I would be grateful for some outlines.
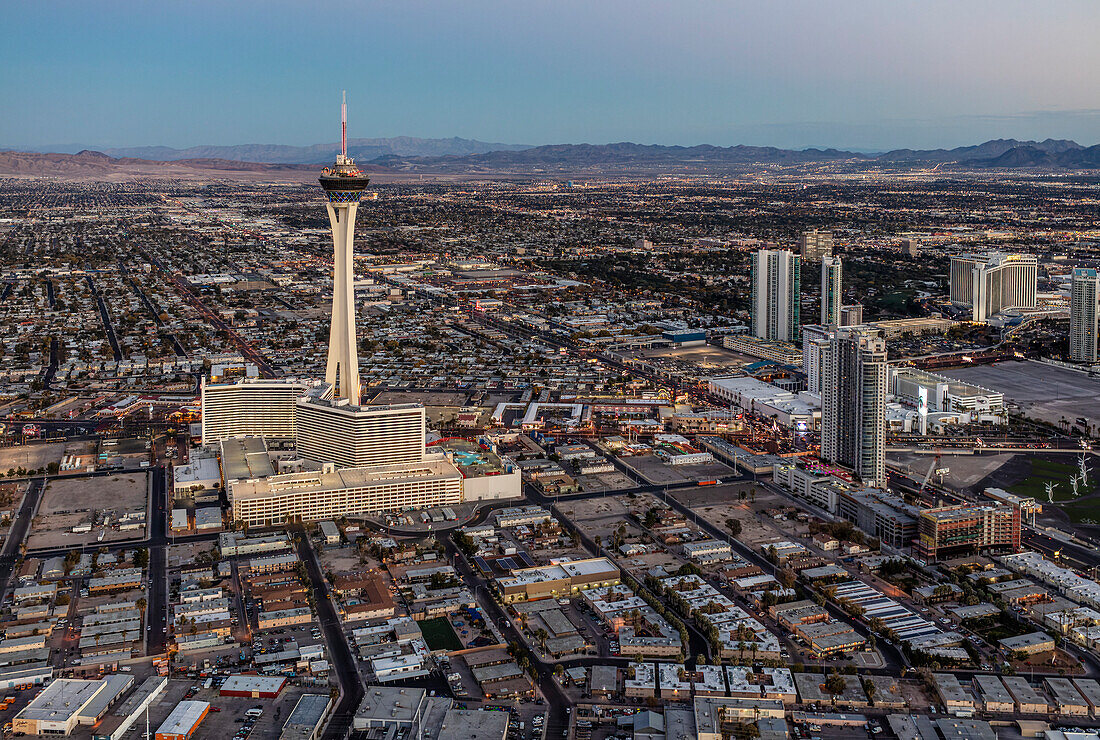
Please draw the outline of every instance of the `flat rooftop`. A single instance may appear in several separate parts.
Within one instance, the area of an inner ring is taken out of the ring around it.
[[[295,705],[282,730],[279,740],[304,740],[311,736],[321,721],[331,701],[329,695],[315,694],[303,694]]]
[[[222,466],[226,480],[241,480],[266,477],[274,475],[275,471],[268,455],[268,449],[264,440],[259,437],[239,437],[225,440],[220,443]]]
[[[461,738],[465,740],[503,740],[507,734],[510,715],[506,712],[486,711],[452,708],[447,712],[439,729],[439,738]]]
[[[20,718],[39,721],[63,722],[79,712],[104,686],[103,680],[55,679],[16,716]]]
[[[232,675],[226,679],[221,688],[221,693],[232,692],[277,692],[285,685],[287,678],[280,676],[248,675]]]
[[[355,723],[364,722],[371,724],[412,724],[419,708],[426,699],[427,689],[413,688],[374,686],[367,686],[361,702],[355,713]]]
[[[255,480],[241,480],[232,486],[232,499],[236,501],[247,499],[299,495],[305,493],[320,493],[383,485],[405,481],[430,479],[451,480],[462,480],[462,473],[451,463],[443,457],[418,463],[401,463],[355,468],[346,468],[330,472],[310,472],[292,473]]]
[[[209,702],[190,700],[180,701],[156,731],[156,734],[189,735],[191,731],[210,706]]]

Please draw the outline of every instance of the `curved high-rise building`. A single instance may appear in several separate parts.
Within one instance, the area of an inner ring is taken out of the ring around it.
[[[971,307],[971,321],[983,323],[996,314],[1008,309],[1034,309],[1037,305],[1037,282],[1038,262],[1034,255],[994,253],[980,255],[953,256],[950,261],[949,298],[954,304]]]
[[[341,109],[342,126],[341,151],[332,167],[324,170],[319,180],[326,193],[334,250],[333,277],[333,303],[326,373],[326,381],[333,386],[335,397],[344,398],[357,406],[360,402],[360,386],[355,322],[354,265],[353,237],[357,208],[363,191],[369,183],[369,178],[358,170],[353,160],[347,156],[346,119],[346,100]]]

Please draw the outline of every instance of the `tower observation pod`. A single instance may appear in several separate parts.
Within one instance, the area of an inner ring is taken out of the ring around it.
[[[326,206],[330,221],[334,250],[333,277],[333,302],[326,372],[326,382],[333,385],[335,398],[343,398],[356,405],[360,404],[360,385],[355,321],[354,258],[353,240],[356,214],[362,192],[369,183],[369,178],[360,172],[352,159],[347,156],[346,119],[346,92],[341,109],[341,149],[333,166],[323,170],[319,181],[327,196]]]

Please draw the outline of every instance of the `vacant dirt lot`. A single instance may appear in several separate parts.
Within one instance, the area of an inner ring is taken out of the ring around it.
[[[146,507],[147,473],[129,473],[100,477],[51,480],[43,496],[38,513],[33,521],[27,545],[28,549],[52,548],[130,539],[143,536],[143,529],[122,530],[95,525],[90,532],[78,534],[71,531],[74,526],[92,522],[93,515],[102,521],[102,514],[110,513],[112,525],[126,512],[144,511]]]
[[[147,473],[128,473],[101,477],[52,480],[49,484],[39,509],[39,514],[46,514],[87,509],[106,510],[120,513],[145,507],[146,501]]]
[[[0,474],[4,474],[10,469],[17,469],[21,467],[31,470],[45,467],[52,462],[59,463],[65,454],[89,455],[94,451],[94,444],[89,442],[62,443],[34,443],[26,445],[10,447],[0,449]]]

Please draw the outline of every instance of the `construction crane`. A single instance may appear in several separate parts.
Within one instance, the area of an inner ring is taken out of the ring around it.
[[[941,462],[942,452],[942,448],[936,447],[935,455],[921,484],[917,493],[918,497],[923,496],[925,490],[932,476]]]

